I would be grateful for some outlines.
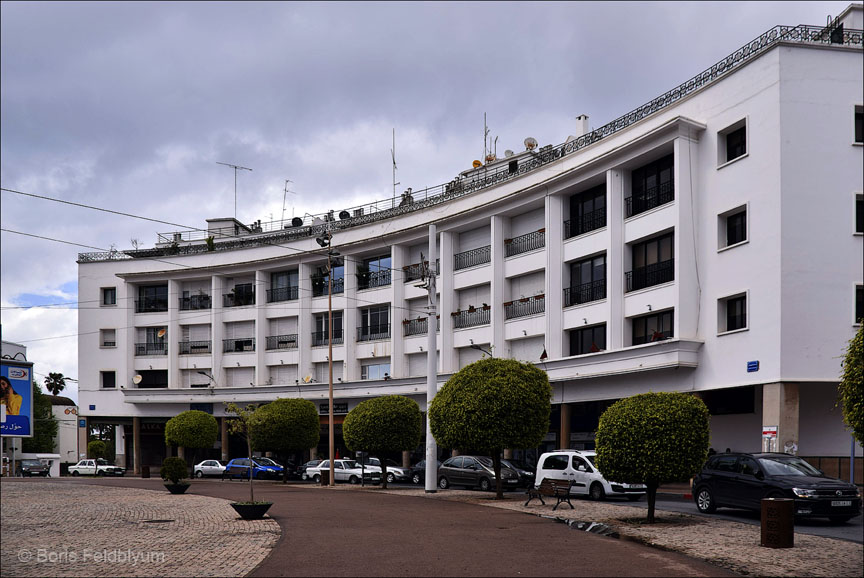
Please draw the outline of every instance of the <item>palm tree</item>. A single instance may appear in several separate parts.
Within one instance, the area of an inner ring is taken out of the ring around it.
[[[55,396],[65,389],[66,383],[66,379],[62,373],[56,373],[50,372],[44,381],[46,388]]]

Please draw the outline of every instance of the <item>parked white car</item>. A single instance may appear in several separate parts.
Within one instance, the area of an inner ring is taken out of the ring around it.
[[[387,483],[402,482],[409,482],[411,479],[410,472],[411,468],[404,468],[392,459],[386,459],[387,471]],[[366,457],[361,460],[358,460],[358,464],[362,461],[366,470],[382,474],[383,470],[381,460],[376,457]]]
[[[639,500],[646,492],[646,486],[642,484],[626,484],[608,481],[603,477],[594,464],[595,451],[563,450],[541,454],[536,470],[535,487],[539,487],[545,477],[554,479],[573,480],[574,484],[571,490],[571,495],[587,495],[596,501],[611,496],[625,497],[632,501]]]
[[[374,472],[366,468],[365,471],[361,470],[360,464],[353,460],[343,459],[334,460],[334,478],[336,482],[348,482],[352,484],[359,484],[362,478],[365,482],[376,484],[381,482],[381,475],[380,471]],[[316,483],[320,483],[321,477],[321,472],[325,470],[330,470],[330,464],[329,460],[324,460],[315,466],[307,468],[306,473],[309,478],[313,479]]]
[[[124,468],[110,464],[105,459],[89,459],[81,460],[75,465],[68,468],[69,474],[73,476],[86,475],[91,475],[100,476],[104,475],[123,476],[125,472]]]
[[[221,476],[224,471],[227,468],[217,460],[205,460],[194,466],[194,473],[195,477],[200,478],[207,476]]]

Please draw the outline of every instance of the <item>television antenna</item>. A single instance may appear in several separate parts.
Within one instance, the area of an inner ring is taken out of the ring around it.
[[[282,215],[280,223],[284,226],[284,217],[285,209],[287,194],[290,193],[296,196],[296,192],[289,190],[288,183],[294,182],[288,179],[285,179],[285,183],[283,195],[283,204]],[[294,216],[294,206],[292,202],[292,220]]]
[[[395,204],[396,190],[396,186],[402,183],[396,181],[396,174],[397,166],[395,158],[395,128],[393,128],[392,145],[391,151],[392,165],[393,179],[392,177],[393,185],[393,199]]]
[[[236,196],[237,188],[237,170],[247,170],[251,172],[253,169],[241,166],[228,163],[220,162],[215,162],[218,164],[230,167],[234,169],[234,218],[236,221],[237,215],[237,194]]]

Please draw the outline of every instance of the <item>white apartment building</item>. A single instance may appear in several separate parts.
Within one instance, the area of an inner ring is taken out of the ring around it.
[[[79,310],[80,417],[126,427],[126,461],[130,467],[159,463],[165,455],[164,421],[192,407],[224,417],[224,402],[259,403],[281,397],[303,397],[321,405],[322,426],[328,424],[328,345],[331,338],[336,424],[362,399],[397,393],[426,406],[427,291],[418,286],[423,257],[429,255],[429,224],[437,226],[439,386],[462,367],[488,354],[532,362],[548,372],[554,391],[549,433],[540,451],[561,446],[591,449],[598,417],[614,400],[649,391],[688,391],[703,397],[711,410],[711,444],[717,451],[773,449],[824,458],[849,456],[852,443],[835,403],[841,356],[862,315],[862,140],[862,64],[862,7],[853,4],[830,26],[776,27],[683,84],[595,131],[582,116],[580,130],[559,146],[541,146],[527,138],[525,151],[494,158],[441,186],[358,207],[341,207],[314,219],[244,225],[232,219],[210,219],[206,230],[161,234],[154,248],[79,256],[79,299],[102,305]],[[340,257],[328,272],[327,250],[315,241],[328,235]],[[332,275],[334,330],[328,335],[328,275]],[[231,456],[223,418],[222,457]],[[321,448],[327,447],[327,427],[322,428]]]

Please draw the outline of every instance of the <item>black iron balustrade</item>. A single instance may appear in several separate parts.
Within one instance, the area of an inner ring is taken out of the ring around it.
[[[564,238],[568,239],[606,226],[606,208],[602,207],[593,211],[586,213],[575,219],[564,221]]]
[[[626,288],[624,292],[628,292],[672,281],[674,281],[674,259],[668,260],[634,269],[625,273]]]
[[[417,263],[409,265],[403,267],[404,281],[405,283],[421,279],[423,275],[423,271],[426,266],[428,266],[428,260],[423,263]],[[435,272],[436,276],[440,274],[440,260],[436,258],[436,263]]]
[[[203,294],[199,295],[195,295],[187,297],[179,297],[179,310],[183,311],[186,310],[202,310],[211,309],[212,305],[211,295],[207,294]]]
[[[505,319],[512,319],[545,312],[545,295],[538,295],[504,303],[505,313]]]
[[[488,263],[491,261],[491,245],[459,253],[454,255],[454,270],[458,270]]]
[[[655,331],[652,335],[638,336],[633,336],[632,345],[639,345],[651,342],[656,342],[665,340],[673,337],[672,329],[668,331],[660,332]]]
[[[508,257],[542,248],[545,247],[545,228],[537,231],[509,239],[505,239],[505,256]]]
[[[298,338],[297,334],[287,334],[289,335],[267,336],[266,339],[266,345],[265,343],[266,350],[275,350],[298,349]]]
[[[384,324],[370,325],[363,327],[357,327],[357,342],[365,341],[369,341],[387,339],[391,338],[390,323]]]
[[[211,354],[211,343],[210,339],[205,341],[183,341],[179,342],[179,354],[183,355],[194,354]]]
[[[286,287],[282,287],[266,290],[267,303],[297,300],[299,295],[299,286],[288,286]]]
[[[312,347],[328,345],[328,332],[326,331],[312,332]],[[343,343],[343,334],[342,329],[335,329],[334,327],[332,343],[336,345]]]
[[[328,296],[328,281],[326,277],[312,277],[312,296],[315,297]],[[343,293],[344,291],[344,278],[340,278],[334,279],[332,285],[332,294]]]
[[[167,343],[135,343],[135,355],[138,356],[163,355],[167,355]]]
[[[404,336],[407,337],[417,335],[422,335],[427,334],[428,328],[428,317],[423,317],[421,318],[403,320]],[[436,332],[440,330],[440,316],[436,316]]]
[[[857,29],[845,29],[837,26],[777,25],[710,67],[674,88],[599,128],[563,144],[534,153],[529,158],[519,159],[516,171],[511,168],[511,163],[502,163],[500,167],[490,168],[471,177],[412,192],[411,203],[403,203],[396,197],[350,209],[351,218],[339,221],[329,220],[320,215],[307,218],[309,222],[297,227],[288,227],[282,220],[263,224],[262,233],[251,238],[220,240],[226,237],[234,237],[233,230],[222,234],[211,250],[204,242],[137,250],[79,253],[78,263],[137,258],[150,258],[174,254],[190,254],[262,246],[268,246],[301,238],[311,238],[331,230],[360,226],[427,208],[521,177],[623,130],[675,104],[693,93],[722,78],[780,43],[847,46],[860,48],[864,43],[864,31]],[[159,239],[172,242],[178,234],[183,242],[207,238],[211,231],[184,231],[173,233],[159,233]]]
[[[223,352],[250,352],[255,351],[255,338],[235,338],[233,339],[223,339]]]
[[[368,289],[387,286],[391,285],[391,271],[389,270],[383,270],[359,273],[357,274],[358,280],[358,290]]]
[[[564,308],[573,305],[586,303],[606,298],[606,279],[597,280],[570,287],[564,288]]]
[[[255,303],[255,294],[253,290],[252,292],[230,293],[223,294],[223,307],[230,307],[254,305]]]
[[[136,313],[159,312],[164,312],[168,311],[168,298],[167,297],[146,297],[140,300],[135,300],[135,309]]]
[[[459,311],[452,314],[454,318],[454,328],[458,329],[490,324],[491,308],[487,307],[470,309],[463,311]]]
[[[654,208],[668,203],[674,200],[674,180],[648,189],[642,193],[625,198],[625,216],[630,217],[647,211]]]

